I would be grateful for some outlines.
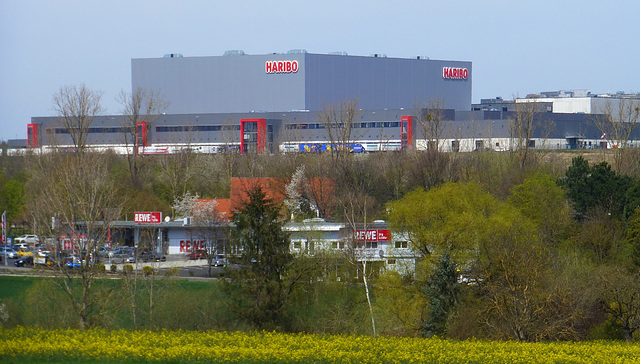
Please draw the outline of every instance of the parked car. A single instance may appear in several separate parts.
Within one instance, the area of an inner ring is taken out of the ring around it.
[[[14,263],[14,265],[18,267],[33,266],[34,262],[34,258],[33,255],[27,255],[17,259]]]
[[[82,267],[82,262],[78,257],[73,256],[65,258],[65,267],[72,269],[78,269]]]
[[[107,246],[102,246],[96,249],[98,254],[97,255],[102,258],[106,258],[111,251],[109,247]]]
[[[29,249],[29,244],[27,243],[14,243],[12,247],[16,252],[22,248],[27,249]]]
[[[125,246],[121,246],[123,247],[118,247],[114,249],[113,249],[106,254],[107,258],[117,260],[121,259],[124,263],[125,258],[134,255],[135,250],[131,247]]]
[[[205,259],[207,258],[208,254],[206,250],[196,250],[191,253],[188,256],[190,260]]]
[[[162,262],[166,261],[166,256],[162,254],[154,252],[142,252],[139,257],[141,261],[146,262]]]
[[[136,262],[136,258],[134,254],[132,254],[128,256],[122,258],[122,263],[126,263],[129,264],[134,263]]]
[[[28,249],[23,247],[24,248],[20,248],[17,252],[18,257],[21,258],[19,257],[29,256],[33,256],[33,252]]]
[[[227,263],[226,258],[218,258],[212,262],[212,266],[217,267],[226,267],[227,265]]]
[[[21,243],[25,243],[33,245],[39,245],[40,243],[40,239],[37,235],[31,234],[26,234],[19,237],[15,238],[14,242],[18,244]]]
[[[54,264],[53,257],[53,255],[51,251],[42,250],[38,250],[35,255],[34,258],[34,264],[45,265],[46,265],[50,266]]]
[[[12,258],[10,259],[18,258],[18,254],[12,247],[4,246],[2,247],[0,247],[0,257],[1,255],[4,259],[5,253],[7,258]]]

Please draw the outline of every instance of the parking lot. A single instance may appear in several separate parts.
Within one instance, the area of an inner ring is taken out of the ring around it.
[[[160,262],[149,262],[145,263],[141,262],[128,264],[132,266],[137,270],[141,270],[145,266],[150,266],[158,270],[160,275],[163,275],[165,271],[171,268],[179,268],[179,277],[189,277],[208,278],[208,263],[206,259],[190,260],[185,255],[168,255],[166,261]],[[3,255],[0,262],[0,274],[4,273],[11,274],[36,274],[42,271],[34,268],[34,266],[16,267],[15,264],[16,258],[8,258],[6,261]],[[111,272],[111,266],[115,265],[118,273],[122,272],[122,267],[126,264],[120,263],[111,263],[108,259],[104,259],[100,262],[104,264],[107,272]],[[224,268],[212,266],[211,269],[212,277],[219,277],[223,272]],[[35,268],[39,267],[36,264]]]

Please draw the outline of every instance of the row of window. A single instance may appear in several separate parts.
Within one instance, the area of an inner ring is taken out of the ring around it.
[[[163,132],[200,132],[223,131],[240,131],[240,125],[189,125],[187,126],[160,126],[156,127],[156,132],[162,133]]]
[[[396,121],[397,122],[368,122],[354,123],[351,128],[374,128],[378,129],[383,128],[399,128],[401,123]],[[324,129],[327,127],[323,124],[317,123],[310,123],[308,124],[286,124],[284,129]],[[341,127],[344,125],[332,124],[334,128],[339,126]]]
[[[360,242],[357,244],[357,248],[365,248],[374,249],[378,248],[378,242],[374,241],[369,242]],[[345,243],[341,241],[336,241],[332,242],[332,249],[345,249]],[[402,248],[408,248],[408,241],[395,241],[395,248],[399,249]],[[301,249],[303,244],[299,241],[295,241],[293,244],[295,249]],[[305,248],[312,250],[314,249],[314,242],[307,242]]]
[[[227,131],[240,131],[240,125],[185,125],[183,126],[158,126],[154,129],[159,133],[170,132],[204,132]],[[363,122],[353,124],[352,128],[373,128],[377,129],[384,128],[400,128],[401,122]],[[123,127],[96,127],[88,129],[88,133],[93,134],[118,133],[124,133],[127,128]],[[325,129],[325,124],[311,123],[309,124],[286,124],[284,128],[290,130],[295,129]],[[45,130],[47,134],[70,134],[66,128],[50,128]],[[333,127],[339,127],[336,123]]]
[[[88,133],[92,134],[96,134],[101,133],[99,134],[112,133],[121,133],[130,132],[124,127],[96,127],[88,129]],[[69,130],[65,128],[49,128],[45,130],[47,134],[70,134]]]
[[[163,132],[199,132],[222,131],[240,131],[240,125],[204,125],[202,126],[160,126],[156,127],[156,132],[162,133]],[[96,127],[94,128],[89,128],[87,133],[94,134],[123,133],[128,129],[124,127]],[[67,128],[50,128],[45,130],[47,134],[70,134]]]

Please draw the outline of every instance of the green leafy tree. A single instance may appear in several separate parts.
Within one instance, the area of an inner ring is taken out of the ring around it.
[[[408,276],[402,276],[396,271],[388,270],[379,276],[374,287],[374,292],[379,313],[381,325],[381,330],[384,334],[388,334],[402,336],[414,336],[420,332],[427,301],[419,288],[419,282]]]
[[[393,230],[406,232],[414,250],[425,256],[442,254],[448,250],[455,262],[466,262],[475,251],[480,237],[485,231],[487,219],[495,210],[499,204],[496,198],[482,190],[479,185],[471,183],[448,183],[427,191],[417,189],[409,193],[402,199],[388,204],[388,220]]]
[[[576,339],[575,323],[579,315],[574,308],[574,302],[569,292],[555,285],[550,252],[541,242],[535,225],[510,205],[504,204],[498,213],[493,215],[481,245],[482,256],[480,261],[484,304],[484,310],[481,319],[490,337],[523,341],[570,339]]]
[[[565,197],[563,189],[555,183],[554,178],[549,175],[541,174],[536,174],[527,178],[520,184],[513,187],[508,202],[519,210],[537,226],[542,239],[547,242],[555,241],[566,233],[571,221],[570,216],[570,209]]]
[[[629,219],[627,224],[626,237],[626,242],[629,248],[631,261],[636,268],[640,268],[640,208],[637,208],[634,213]]]
[[[0,182],[0,215],[3,211],[7,210],[7,217],[8,221],[12,221],[19,217],[23,211],[26,200],[24,183],[16,179],[10,179],[3,182],[5,183]]]
[[[626,203],[624,208],[624,212],[625,218],[629,219],[633,215],[637,215],[637,209],[640,208],[640,179],[635,179],[637,180],[633,181],[626,193],[625,199]]]
[[[229,269],[230,279],[226,287],[240,316],[252,323],[255,327],[262,328],[281,327],[284,323],[284,314],[288,297],[294,282],[285,283],[284,278],[287,274],[294,258],[289,251],[290,241],[288,233],[284,231],[279,207],[272,200],[267,198],[261,187],[256,187],[248,193],[249,200],[233,215],[235,230],[232,234],[233,243],[238,247],[241,253],[237,261],[242,268],[236,271]]]

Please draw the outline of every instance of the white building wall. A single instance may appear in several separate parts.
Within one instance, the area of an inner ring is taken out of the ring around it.
[[[168,254],[181,254],[186,255],[193,251],[201,249],[206,249],[204,240],[197,237],[191,230],[187,229],[168,229],[168,237],[169,245]]]
[[[292,235],[290,249],[293,254],[302,254],[323,251],[327,251],[339,254],[343,252],[346,242],[345,237],[340,235],[340,231],[346,228],[346,224],[338,223],[329,223],[321,221],[323,219],[312,219],[308,224],[289,224],[284,227]],[[385,268],[403,274],[412,274],[415,270],[416,256],[403,235],[391,232],[391,238],[387,241],[377,241],[376,248],[367,248],[357,249],[358,260],[370,262],[383,262]],[[405,241],[404,245],[401,242],[397,248],[395,243],[400,241]],[[387,226],[381,230],[388,230]],[[373,227],[370,229],[382,229]]]
[[[638,98],[625,98],[609,97],[605,95],[603,95],[596,97],[589,97],[545,98],[517,99],[516,102],[521,103],[526,102],[553,103],[553,113],[573,113],[596,114],[606,113],[607,107],[614,111],[618,108],[621,101],[629,103],[638,103]]]
[[[592,102],[593,98],[589,97],[573,97],[569,98],[542,98],[520,99],[516,99],[517,103],[535,102],[540,103],[552,103],[553,111],[555,113],[583,113],[587,114],[592,112]]]

